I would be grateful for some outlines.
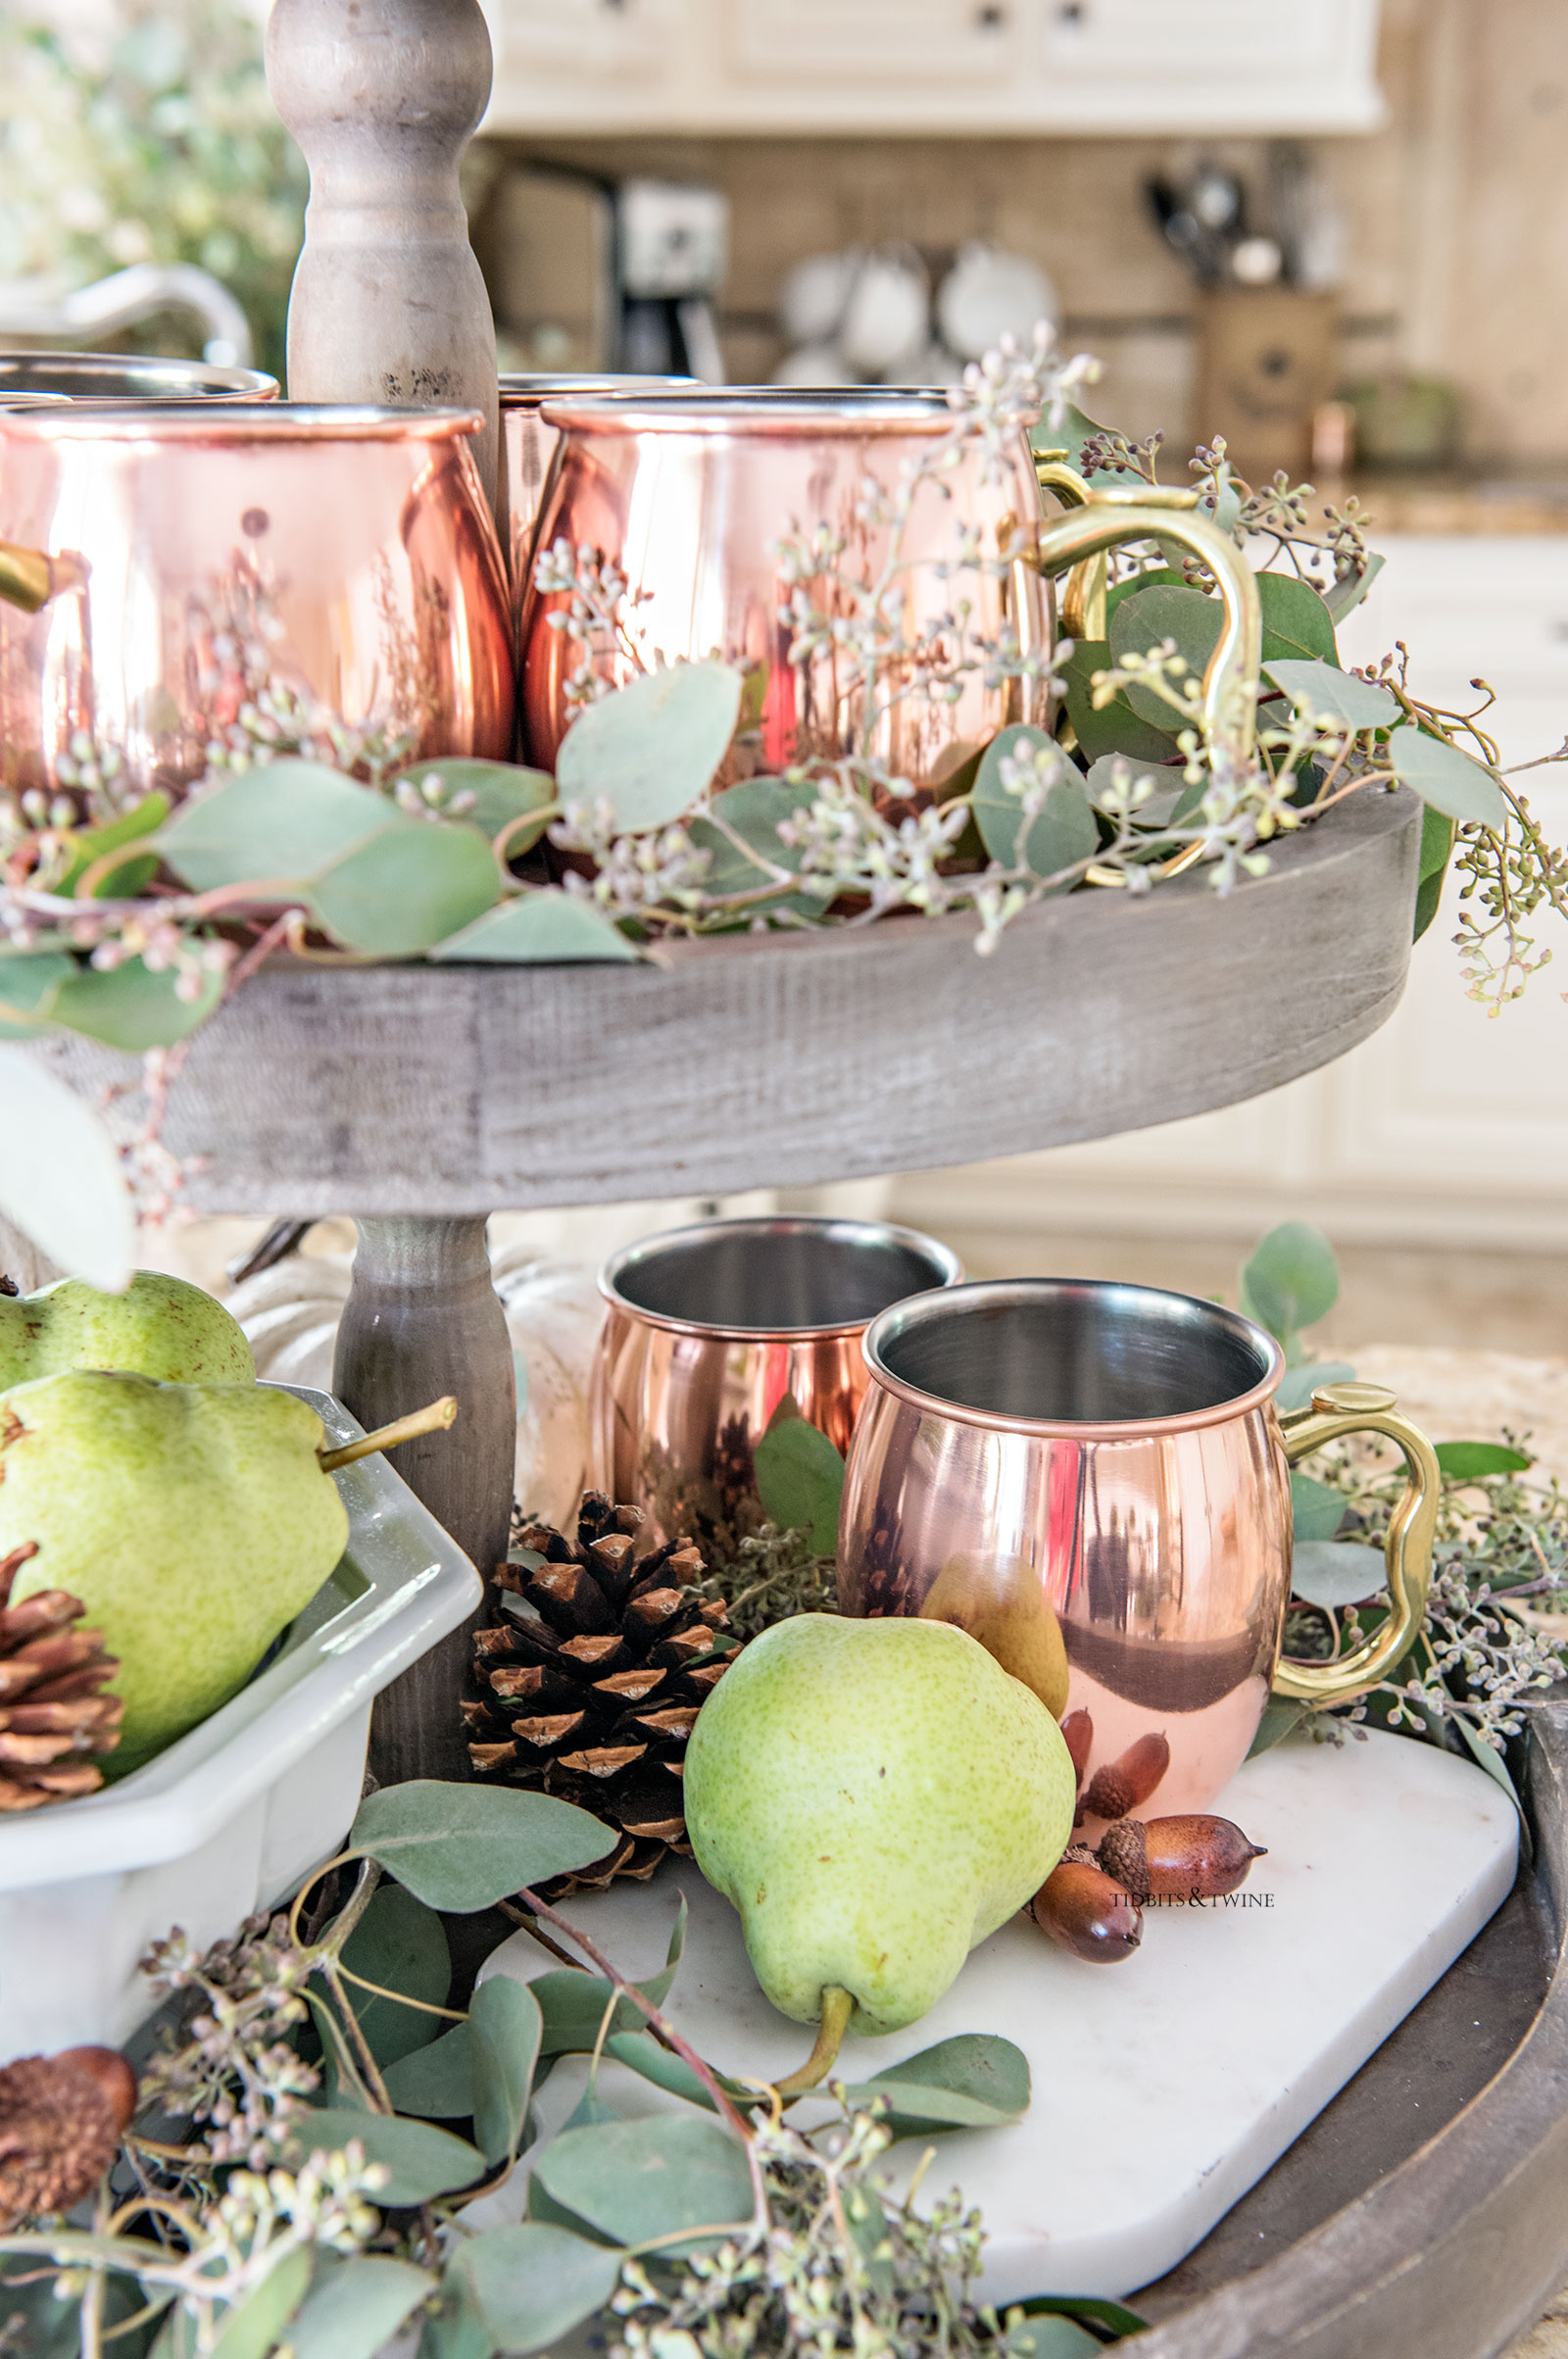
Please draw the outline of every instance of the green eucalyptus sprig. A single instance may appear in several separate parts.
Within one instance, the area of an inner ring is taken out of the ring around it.
[[[785,2359],[816,2359],[824,2319],[858,2351],[1037,2355],[1089,2347],[1142,2323],[1110,2304],[1043,2300],[1001,2319],[971,2299],[982,2231],[955,2199],[925,2215],[882,2185],[876,2164],[892,2139],[1014,2121],[1029,2102],[1027,2063],[1009,2041],[988,2036],[946,2040],[888,2075],[835,2090],[841,2118],[808,2135],[786,2123],[775,2091],[717,2073],[662,2012],[684,1942],[683,1903],[662,1972],[634,1982],[531,1888],[602,1854],[607,1831],[587,1814],[545,1795],[421,1782],[373,1794],[362,1808],[339,1867],[358,1866],[353,1892],[317,1934],[303,1924],[323,1869],[287,1913],[252,1920],[200,1956],[177,1935],[154,1946],[145,1968],[182,2009],[146,2074],[121,2164],[85,2222],[27,2222],[0,2234],[0,2329],[33,2359],[200,2359],[243,2350],[248,2359],[370,2359],[403,2324],[421,2323],[424,2359],[477,2359],[541,2350],[597,2317],[623,2359],[765,2348]],[[466,2009],[450,2007],[448,1940],[438,1910],[473,1912],[500,1902],[564,1962],[523,1985],[507,1970],[483,1974]],[[542,2139],[534,2100],[563,2057],[588,2058],[587,2093],[563,2129]],[[651,2118],[618,2114],[605,2094],[611,2067],[639,2076],[680,2102]],[[469,2208],[509,2179],[525,2157],[527,2215],[514,2225],[481,2225]]]

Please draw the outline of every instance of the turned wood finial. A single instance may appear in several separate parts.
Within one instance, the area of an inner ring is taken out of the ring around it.
[[[470,245],[458,175],[460,161],[489,96],[492,61],[488,32],[477,0],[275,0],[267,31],[268,77],[273,103],[306,156],[312,177],[305,244],[294,278],[288,318],[288,393],[294,399],[416,406],[450,403],[484,410],[489,424],[473,452],[493,504],[497,493],[497,369],[494,328],[487,292]]]

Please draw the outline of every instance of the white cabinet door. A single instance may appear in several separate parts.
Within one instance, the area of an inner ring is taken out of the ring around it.
[[[933,87],[957,77],[966,82],[995,81],[1007,72],[1016,56],[1018,13],[1027,0],[735,0],[728,12],[730,60],[739,75],[799,84],[839,83],[849,76],[872,77],[877,86]]]
[[[651,76],[657,88],[676,25],[676,0],[492,0],[486,11],[497,55],[497,79],[538,72],[589,87],[603,76]]]

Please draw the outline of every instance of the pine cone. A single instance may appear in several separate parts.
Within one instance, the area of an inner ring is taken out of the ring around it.
[[[17,1572],[38,1552],[30,1542],[0,1560],[0,1814],[20,1812],[97,1791],[104,1779],[89,1756],[108,1752],[117,1745],[123,1707],[120,1699],[100,1693],[120,1666],[103,1652],[101,1632],[72,1628],[85,1610],[81,1600],[61,1590],[38,1591],[12,1607],[8,1602]]]
[[[24,2219],[66,2212],[93,2189],[113,2164],[135,2102],[135,2079],[128,2066],[115,2051],[90,2048],[18,2059],[0,2069],[0,2231]]]
[[[682,1538],[638,1558],[634,1546],[642,1514],[590,1490],[580,1503],[575,1542],[547,1525],[523,1524],[508,1561],[495,1571],[502,1611],[496,1625],[474,1634],[476,1698],[462,1703],[473,1770],[479,1778],[537,1788],[587,1809],[619,1831],[606,1857],[545,1889],[548,1896],[606,1886],[622,1874],[646,1880],[671,1848],[688,1855],[680,1779],[685,1743],[704,1699],[727,1664],[712,1657],[726,1610],[695,1594],[705,1565],[694,1544]]]

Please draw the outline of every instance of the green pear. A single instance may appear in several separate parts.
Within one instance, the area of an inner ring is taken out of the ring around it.
[[[126,1370],[174,1384],[255,1383],[255,1368],[248,1341],[230,1313],[200,1288],[166,1273],[139,1271],[123,1295],[103,1294],[79,1279],[67,1278],[24,1297],[0,1297],[0,1390],[74,1368]]]
[[[746,1646],[704,1704],[689,1741],[683,1783],[687,1830],[701,1872],[739,1909],[751,1961],[765,1994],[786,2016],[827,2027],[837,1993],[838,2027],[887,2034],[920,2019],[954,1981],[969,1951],[1036,1893],[1071,1837],[1076,1780],[1067,1748],[1047,1707],[967,1633],[942,1621],[803,1614],[774,1625]],[[826,2061],[780,2087],[804,2087],[826,2071],[837,2040],[828,2040]]]
[[[324,1435],[316,1411],[286,1392],[255,1385],[181,1386],[122,1372],[74,1369],[0,1393],[0,1556],[28,1540],[38,1548],[15,1583],[12,1604],[38,1590],[62,1588],[77,1596],[121,1667],[113,1688],[125,1703],[122,1742],[109,1767],[116,1777],[135,1768],[220,1706],[242,1686],[273,1639],[304,1607],[332,1571],[347,1542],[348,1518],[336,1486],[317,1455]]]

